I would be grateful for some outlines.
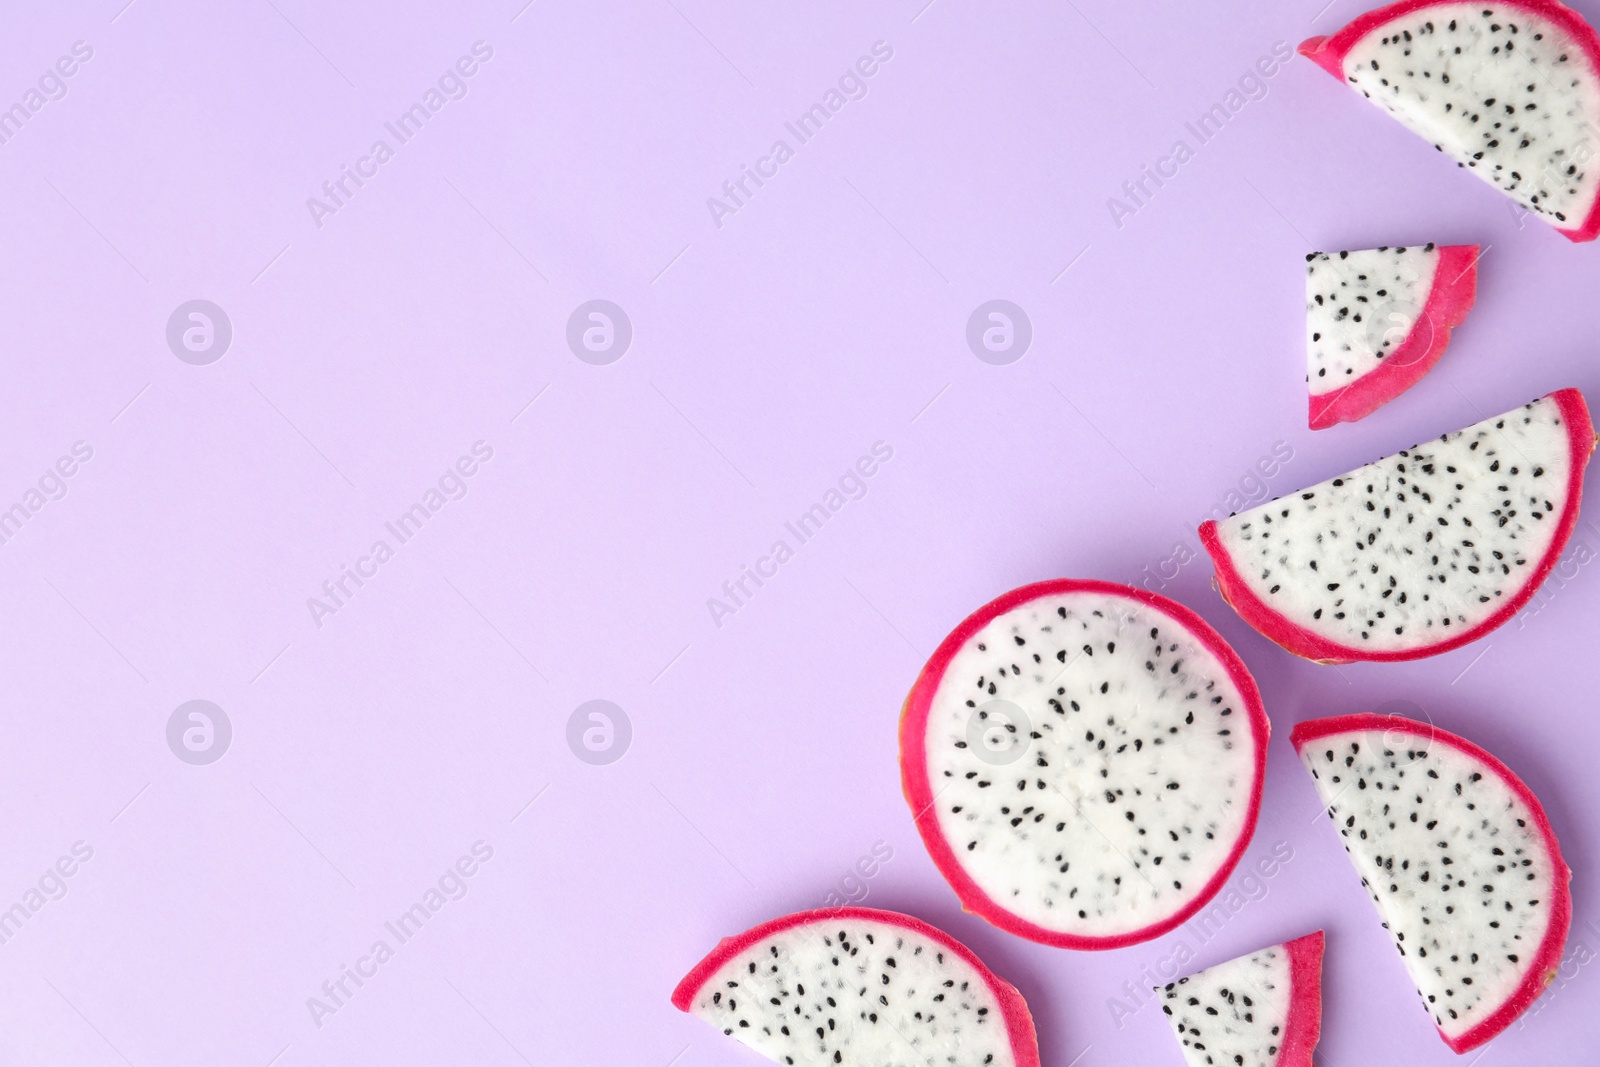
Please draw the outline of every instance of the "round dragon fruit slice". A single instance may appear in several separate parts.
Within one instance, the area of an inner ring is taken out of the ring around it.
[[[1580,15],[1554,0],[1497,0],[1475,3],[1405,0],[1362,15],[1332,36],[1307,39],[1298,50],[1376,104],[1455,161],[1492,184],[1528,210],[1541,215],[1572,241],[1590,241],[1600,234],[1600,143],[1600,39]]]
[[[970,950],[946,934],[908,915],[848,906],[799,913],[775,919],[722,942],[681,981],[671,997],[675,1007],[695,1015],[772,1060],[800,1067],[913,1063],[1040,1067],[1032,1016],[1018,990],[993,974]]]
[[[1432,245],[1307,254],[1307,319],[1310,426],[1314,430],[1365,417],[1418,382],[1443,356],[1453,328],[1463,321],[1476,300],[1478,245],[1440,246]]]
[[[1496,758],[1468,741],[1423,723],[1395,716],[1359,714],[1302,722],[1290,736],[1352,860],[1445,1043],[1458,1054],[1483,1044],[1515,1022],[1555,977],[1571,921],[1570,873],[1542,807],[1529,788]]]
[[[1596,441],[1585,400],[1576,389],[1567,389],[1298,492],[1200,528],[1201,541],[1214,560],[1219,592],[1251,626],[1296,655],[1323,662],[1410,660],[1444,652],[1475,640],[1509,620],[1524,606],[1554,567],[1576,524],[1584,470]]]
[[[1321,973],[1325,935],[1319,931],[1212,967],[1158,988],[1168,1021],[1180,1041],[1188,1067],[1209,1067],[1232,1064],[1238,1067],[1313,1067],[1312,1054],[1321,1033]]]
[[[1057,580],[1021,587],[980,608],[944,640],[924,668],[906,701],[899,730],[903,789],[929,853],[966,908],[1009,932],[1044,943],[1078,949],[1117,948],[1159,936],[1186,920],[1217,892],[1238,861],[1257,823],[1269,728],[1256,685],[1238,656],[1202,618],[1168,599],[1123,585],[1090,580]]]

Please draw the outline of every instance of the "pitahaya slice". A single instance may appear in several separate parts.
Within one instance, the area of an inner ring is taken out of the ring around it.
[[[1307,254],[1307,320],[1310,427],[1317,430],[1364,417],[1415,384],[1438,362],[1450,340],[1451,330],[1463,321],[1476,299],[1478,245],[1440,246],[1430,245]]]
[[[1216,893],[1236,864],[1257,824],[1269,728],[1256,685],[1239,657],[1201,617],[1165,597],[1110,582],[1056,579],[1018,588],[977,610],[943,641],[917,679],[904,707],[900,731],[902,787],[929,853],[966,908],[1015,935],[1079,950],[1117,948],[1155,937],[1181,924]]]
[[[1585,400],[1576,389],[1568,389],[1234,516],[1202,524],[1199,537],[1215,563],[1217,589],[1247,623],[1296,655],[1324,662],[1414,659],[1449,651],[1482,636],[1512,618],[1550,573],[1576,524],[1584,470],[1596,441]]]
[[[970,950],[946,934],[908,915],[846,906],[792,914],[724,940],[681,981],[671,997],[676,1008],[694,1014],[773,1061],[803,1067],[946,1064],[1039,1067],[1040,1061],[1031,1015],[1019,991],[992,973]]]
[[[1593,241],[1600,232],[1600,37],[1577,13],[1553,0],[1497,0],[1475,3],[1404,0],[1361,16],[1330,37],[1314,37],[1301,44],[1299,51],[1381,107],[1463,167],[1468,168],[1575,241]]]
[[[1291,740],[1308,769],[1351,858],[1445,1043],[1458,1054],[1484,1044],[1521,1016],[1555,976],[1571,921],[1570,873],[1540,802],[1522,781],[1494,757],[1472,743],[1430,725],[1396,716],[1357,714],[1304,722],[1292,729]]]
[[[1311,1067],[1321,1027],[1321,971],[1325,936],[1319,931],[1206,969],[1160,988],[1163,1010],[1182,1045],[1186,1062],[1192,1067]]]

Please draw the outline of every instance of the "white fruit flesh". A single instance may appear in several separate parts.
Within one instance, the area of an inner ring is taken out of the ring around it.
[[[903,927],[853,919],[793,927],[756,943],[732,958],[704,983],[688,1010],[768,1058],[797,1067],[923,1067],[928,1064],[1009,1066],[1015,1061],[1003,1011],[990,987],[974,968],[941,945]]]
[[[1594,202],[1600,179],[1600,132],[1594,124],[1600,115],[1600,82],[1579,43],[1544,17],[1500,3],[1462,3],[1430,6],[1391,21],[1356,44],[1346,56],[1343,69],[1350,84],[1450,157],[1532,210],[1566,226],[1581,226]]]
[[[1262,602],[1295,625],[1345,647],[1376,653],[1442,642],[1489,619],[1526,585],[1558,534],[1559,520],[1570,491],[1571,443],[1560,404],[1550,396],[1227,519],[1218,525],[1218,536],[1242,579]]]
[[[1534,960],[1550,923],[1555,885],[1550,853],[1529,806],[1494,770],[1460,750],[1422,736],[1370,730],[1330,735],[1307,741],[1300,753],[1359,873],[1436,1024],[1446,1036],[1465,1033],[1514,994]]]
[[[1376,369],[1405,339],[1422,317],[1441,255],[1435,245],[1313,254],[1307,261],[1308,384],[1311,395],[1318,396],[1339,390]]]
[[[1293,997],[1289,952],[1281,945],[1211,967],[1161,988],[1163,1010],[1182,1045],[1186,1062],[1192,1067],[1271,1067],[1278,1062]]]
[[[1172,618],[1125,597],[1073,592],[1036,598],[987,622],[953,657],[931,702],[926,735],[928,771],[941,830],[964,869],[997,906],[1045,929],[1090,937],[1115,936],[1166,920],[1194,900],[1229,861],[1249,819],[1257,753],[1248,707],[1221,660]]]

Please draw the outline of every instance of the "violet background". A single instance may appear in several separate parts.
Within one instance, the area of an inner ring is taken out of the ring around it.
[[[1188,940],[1199,967],[1322,926],[1329,937],[1321,1065],[1461,1063],[1437,1039],[1286,741],[1293,722],[1401,700],[1502,756],[1544,799],[1574,871],[1576,945],[1597,946],[1593,664],[1600,579],[1579,562],[1538,611],[1471,647],[1416,664],[1324,668],[1292,659],[1235,619],[1197,558],[1160,588],[1211,620],[1254,670],[1275,728],[1263,813],[1246,866],[1286,841],[1294,857],[1208,944],[1183,931],[1121,952],[1074,954],[1014,939],[963,913],[923,852],[898,788],[897,709],[925,655],[965,613],[1008,587],[1060,574],[1137,581],[1173,551],[1279,441],[1294,453],[1269,486],[1282,493],[1563,386],[1600,387],[1592,351],[1600,248],[1573,246],[1297,58],[1134,215],[1114,225],[1106,203],[1275,46],[1333,30],[1363,9],[1355,0],[1198,4],[726,3],[704,0],[317,6],[302,0],[99,0],[10,10],[0,37],[0,105],[19,99],[79,39],[95,54],[0,152],[5,389],[0,390],[0,507],[10,507],[80,439],[94,455],[0,550],[0,656],[7,711],[0,803],[0,909],[13,904],[78,840],[94,854],[0,949],[0,1064],[754,1064],[753,1055],[667,1004],[672,985],[722,935],[824,900],[879,840],[893,850],[863,902],[918,914],[965,941],[1028,996],[1050,1067],[1180,1062],[1157,1008],[1115,1022],[1108,1000]],[[1432,375],[1363,423],[1314,434],[1305,429],[1301,257],[1306,250],[1431,241],[1484,244],[1479,304]],[[319,229],[305,205],[479,39],[495,50],[467,87]],[[880,439],[894,458],[736,614],[715,626],[706,603]],[[478,840],[494,852],[466,887],[319,1028],[306,1005]],[[494,458],[335,614],[315,623],[307,604],[480,439]],[[1574,1062],[1591,1050],[1595,968],[1576,966],[1530,1021],[1489,1045],[1484,1063]],[[1026,309],[1034,341],[1011,366],[981,364],[963,339],[969,313],[994,297]],[[190,767],[166,747],[167,717],[197,697],[225,708],[235,735],[218,763]],[[608,766],[581,763],[565,740],[572,710],[596,697],[617,702],[633,724],[631,748]],[[622,305],[635,335],[619,362],[593,367],[567,349],[567,317],[594,297]],[[207,367],[179,362],[164,337],[174,307],[211,299],[232,319],[232,348]],[[814,140],[799,146],[784,129],[879,40],[894,54]],[[719,229],[705,202],[782,136],[796,155]],[[1572,551],[1600,543],[1585,517]]]

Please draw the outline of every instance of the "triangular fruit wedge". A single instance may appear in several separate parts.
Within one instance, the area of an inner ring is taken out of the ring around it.
[[[1555,565],[1576,524],[1584,470],[1597,440],[1584,399],[1576,389],[1567,389],[1221,521],[1205,521],[1199,535],[1215,564],[1217,588],[1243,619],[1267,637],[1299,656],[1323,662],[1409,660],[1442,653],[1477,639],[1512,618],[1525,605]]]
[[[1476,299],[1478,245],[1438,246],[1431,244],[1307,255],[1307,337],[1310,428],[1319,429],[1361,419],[1418,382],[1438,361],[1448,345],[1452,329],[1463,321]]]
[[[1188,1067],[1313,1067],[1312,1055],[1321,1030],[1321,972],[1325,935],[1320,931],[1213,966],[1157,989],[1164,1012],[1180,1041]]]
[[[1459,1054],[1483,1044],[1515,1022],[1555,977],[1571,921],[1570,873],[1539,800],[1504,764],[1477,746],[1429,724],[1395,716],[1359,714],[1302,722],[1290,736],[1354,864],[1446,1045]]]
[[[846,906],[791,914],[724,940],[683,979],[672,995],[673,1006],[695,1015],[772,1060],[797,1067],[887,1064],[987,1064],[993,1067],[1040,1067],[1032,1016],[1018,990],[993,974],[968,948],[924,922],[903,914]]]
[[[1110,582],[1062,579],[1020,587],[977,610],[946,637],[924,668],[906,701],[900,727],[902,786],[925,846],[967,910],[1014,934],[1063,948],[1108,950],[1151,939],[1183,923],[1220,889],[1244,851],[1257,823],[1270,727],[1255,683],[1237,654],[1196,613],[1155,594]]]
[[[1396,118],[1464,168],[1468,168],[1575,241],[1590,241],[1600,234],[1600,163],[1595,133],[1600,127],[1600,39],[1579,14],[1553,0],[1493,0],[1481,3],[1402,1],[1362,15],[1330,37],[1312,37],[1298,50]]]

